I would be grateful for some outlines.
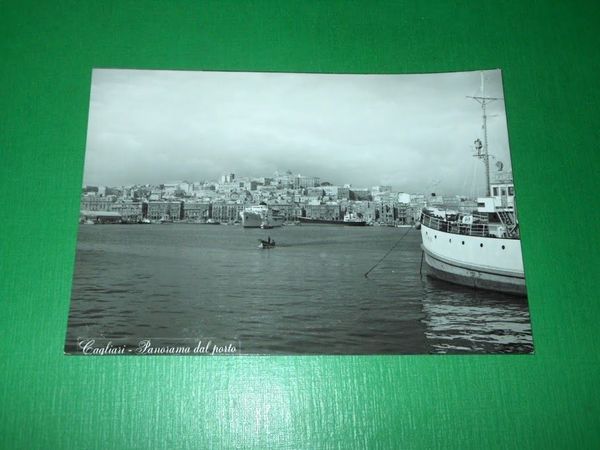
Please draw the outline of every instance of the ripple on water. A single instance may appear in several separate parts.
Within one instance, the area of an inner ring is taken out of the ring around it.
[[[309,226],[287,227],[269,230],[269,235],[281,245],[276,249],[265,251],[256,249],[256,238],[264,238],[265,232],[237,227],[201,227],[192,225],[156,226],[81,226],[66,347],[74,345],[76,337],[94,329],[109,337],[121,336],[133,339],[157,335],[177,340],[217,336],[241,338],[243,352],[288,354],[457,353],[527,353],[532,351],[531,328],[526,300],[473,290],[435,281],[419,274],[421,255],[419,232],[410,231],[392,253],[365,278],[364,274],[398,241],[404,230],[385,227],[345,227]]]

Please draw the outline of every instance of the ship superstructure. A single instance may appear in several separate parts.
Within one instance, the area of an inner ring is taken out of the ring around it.
[[[243,228],[268,228],[279,227],[283,225],[285,219],[277,210],[269,208],[267,205],[256,205],[245,208],[240,214],[242,221]]]

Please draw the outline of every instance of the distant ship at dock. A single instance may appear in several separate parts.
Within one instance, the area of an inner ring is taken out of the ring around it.
[[[347,213],[342,220],[328,219],[324,219],[301,217],[297,217],[298,221],[303,224],[320,224],[333,225],[356,226],[367,226],[367,221],[363,220],[356,215],[351,213]]]
[[[278,210],[272,209],[262,203],[261,205],[251,206],[246,208],[239,213],[242,220],[242,224],[244,228],[265,228],[265,229],[283,226],[285,219],[282,215],[280,215]]]

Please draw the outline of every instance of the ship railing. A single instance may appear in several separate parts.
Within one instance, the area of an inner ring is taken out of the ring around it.
[[[435,216],[429,214],[424,211],[423,210],[421,218],[421,224],[429,228],[448,233],[482,237],[490,237],[489,228],[487,224],[483,223],[471,223],[469,224],[456,221],[451,221]]]

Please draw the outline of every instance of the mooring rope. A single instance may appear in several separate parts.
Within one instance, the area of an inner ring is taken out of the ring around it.
[[[410,232],[412,228],[408,228],[407,230],[400,238],[384,256],[374,265],[364,274],[364,278],[368,278],[368,274],[373,270],[391,253],[399,244],[406,235]]]

